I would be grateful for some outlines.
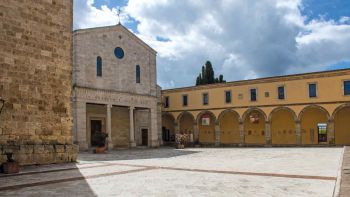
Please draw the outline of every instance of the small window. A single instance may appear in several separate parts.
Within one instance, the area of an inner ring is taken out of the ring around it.
[[[317,97],[317,86],[314,82],[313,84],[309,84],[309,97],[312,98]]]
[[[225,103],[231,103],[231,91],[225,91]]]
[[[350,81],[344,81],[344,95],[350,95]]]
[[[203,105],[208,105],[208,93],[203,93]]]
[[[136,65],[136,83],[140,83],[140,66],[138,65]]]
[[[251,100],[250,98],[251,101],[256,101],[257,99],[257,94],[256,89],[250,89]]]
[[[118,47],[116,47],[114,51],[115,56],[119,59],[122,59],[124,56],[124,52],[122,48]]]
[[[164,108],[169,108],[169,98],[167,95],[164,99]]]
[[[188,96],[187,95],[183,95],[182,98],[182,100],[183,106],[187,106],[188,104]]]
[[[282,100],[285,99],[285,91],[284,86],[280,86],[279,88],[278,86],[278,99]]]
[[[103,76],[102,75],[102,59],[99,55],[96,60],[96,75],[99,77]]]

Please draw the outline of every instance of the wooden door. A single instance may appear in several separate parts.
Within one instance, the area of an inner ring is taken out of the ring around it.
[[[141,129],[142,137],[142,144],[143,146],[147,146],[148,144],[148,129]]]
[[[102,132],[102,121],[100,120],[91,120],[91,146],[97,146],[98,144],[98,143],[95,138],[95,134],[98,132]]]

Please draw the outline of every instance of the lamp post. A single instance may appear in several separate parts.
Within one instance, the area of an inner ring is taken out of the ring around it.
[[[5,101],[1,96],[0,99],[0,115],[1,113],[5,103]]]

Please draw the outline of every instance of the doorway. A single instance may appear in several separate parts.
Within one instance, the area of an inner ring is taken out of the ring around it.
[[[318,125],[317,123],[318,133],[318,140],[319,144],[321,141],[321,143],[323,142],[327,142],[327,124],[325,123],[319,123]]]
[[[148,146],[148,129],[141,129],[142,137],[142,145],[144,146]]]
[[[91,120],[91,146],[97,146],[98,144],[98,142],[96,138],[96,133],[101,132],[102,132],[102,120]]]

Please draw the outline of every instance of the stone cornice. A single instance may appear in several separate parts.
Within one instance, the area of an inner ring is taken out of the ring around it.
[[[183,91],[202,90],[215,88],[230,87],[237,86],[250,85],[266,83],[281,82],[297,80],[309,79],[322,78],[339,76],[350,75],[350,69],[341,69],[339,70],[326,71],[307,73],[297,74],[281,76],[277,76],[262,78],[246,80],[235,81],[224,83],[211,84],[205,85],[193,86],[187,87],[162,90],[162,94],[163,93],[182,92]]]
[[[129,93],[121,92],[106,90],[96,89],[76,86],[74,88],[73,99],[76,101],[84,101],[88,103],[95,103],[108,104],[124,106],[131,106],[149,108],[155,107],[157,104],[157,97],[146,95],[133,94]]]

